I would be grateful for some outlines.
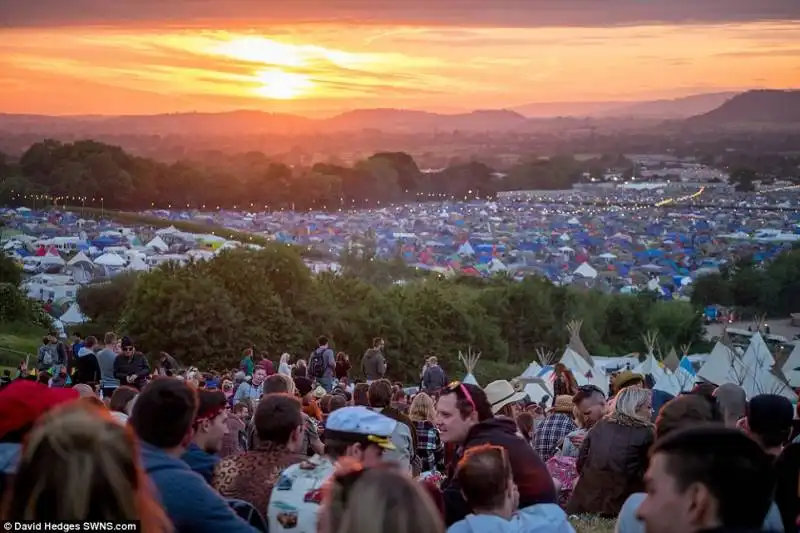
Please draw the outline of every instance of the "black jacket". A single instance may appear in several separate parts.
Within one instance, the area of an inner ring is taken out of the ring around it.
[[[557,496],[553,481],[543,461],[527,442],[517,435],[517,427],[514,421],[506,418],[493,418],[482,422],[472,427],[467,435],[465,442],[455,461],[449,467],[447,480],[443,484],[442,489],[445,506],[445,520],[448,527],[466,516],[472,511],[462,496],[460,487],[454,478],[455,466],[463,455],[463,450],[486,444],[501,446],[507,450],[513,473],[520,495],[519,507],[522,508],[541,503],[557,503]]]
[[[75,364],[74,381],[76,384],[81,383],[95,384],[100,383],[101,375],[99,365],[95,354],[89,349],[85,348],[81,350],[81,354],[75,358]]]
[[[146,380],[150,373],[150,368],[146,358],[143,354],[137,352],[132,356],[128,356],[124,354],[117,356],[114,362],[114,374],[116,378],[120,380],[120,385],[130,385],[140,389],[146,382]],[[136,380],[130,384],[126,381],[128,376],[133,374],[137,376]]]

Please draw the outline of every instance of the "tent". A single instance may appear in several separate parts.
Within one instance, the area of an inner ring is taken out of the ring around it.
[[[461,256],[475,256],[475,251],[469,241],[465,241],[458,249],[457,254]]]
[[[75,302],[70,305],[70,306],[64,314],[60,318],[61,322],[67,325],[73,325],[85,323],[89,320],[80,310],[79,305]]]
[[[800,387],[800,342],[795,344],[794,348],[782,366],[781,370],[783,374],[787,379],[789,383],[792,387]]]
[[[473,373],[476,366],[482,354],[473,352],[470,347],[466,355],[462,354],[459,350],[459,360],[465,365],[466,374],[462,381],[463,383],[478,386],[479,385]]]
[[[747,349],[742,357],[745,366],[756,368],[763,368],[770,369],[776,363],[760,332],[756,332],[751,338]]]
[[[593,279],[597,277],[598,273],[596,269],[595,269],[586,262],[584,262],[578,267],[577,267],[573,273],[576,275],[580,275],[586,278]]]
[[[150,270],[148,266],[142,258],[137,255],[133,255],[130,259],[129,266],[128,264],[128,269],[134,271],[145,271]]]
[[[585,359],[591,369],[596,366],[594,361],[580,338],[580,329],[582,325],[582,321],[578,320],[572,320],[567,325],[567,329],[570,334],[570,337],[568,346],[579,355]]]
[[[92,263],[90,259],[80,250],[73,258],[71,258],[67,264],[69,266],[76,266],[80,264],[87,264],[91,265]]]
[[[109,267],[121,267],[125,265],[124,259],[118,255],[113,253],[106,253],[95,259],[94,264]]]
[[[746,368],[740,356],[736,352],[734,347],[720,339],[716,344],[700,369],[697,373],[697,377],[714,384],[719,385],[726,383],[742,384],[746,374]]]
[[[145,247],[149,249],[152,249],[159,252],[165,252],[169,250],[169,246],[165,243],[161,237],[157,235],[157,236],[152,239]]]

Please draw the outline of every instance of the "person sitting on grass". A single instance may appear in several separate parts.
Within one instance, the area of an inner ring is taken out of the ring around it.
[[[575,533],[565,513],[558,505],[550,503],[535,504],[518,510],[519,495],[506,449],[500,446],[482,445],[466,451],[457,468],[456,477],[467,504],[471,507],[472,513],[449,527],[447,533],[479,533],[483,532],[504,533]]]

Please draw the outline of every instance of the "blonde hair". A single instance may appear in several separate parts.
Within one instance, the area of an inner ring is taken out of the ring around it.
[[[74,520],[111,521],[140,520],[144,533],[163,533],[171,530],[171,525],[162,508],[152,497],[146,475],[141,467],[137,442],[130,426],[117,424],[105,409],[99,408],[87,402],[77,401],[52,410],[32,429],[24,446],[10,496],[3,514],[6,520],[39,520],[62,521]]]
[[[279,364],[286,364],[288,365],[289,360],[291,357],[292,356],[288,353],[283,353],[280,358]]]
[[[435,407],[433,399],[426,392],[419,392],[414,398],[409,409],[409,418],[413,421],[427,421],[434,422],[435,418]]]
[[[651,391],[647,389],[629,387],[624,389],[615,397],[614,408],[614,414],[620,414],[638,420],[649,423],[650,419],[641,416],[638,412],[643,406],[651,402]]]
[[[441,515],[432,500],[419,483],[387,466],[382,466],[366,470],[356,464],[346,476],[352,480],[344,483],[340,473],[333,477],[326,493],[326,517],[330,528],[328,533],[372,533],[376,531],[389,531],[393,533],[444,533],[445,529]]]

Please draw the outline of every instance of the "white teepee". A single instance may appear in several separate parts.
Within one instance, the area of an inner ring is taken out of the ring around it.
[[[459,351],[459,360],[465,365],[466,374],[462,381],[464,383],[479,386],[479,385],[473,373],[481,356],[481,352],[474,352],[470,346],[466,355]]]

